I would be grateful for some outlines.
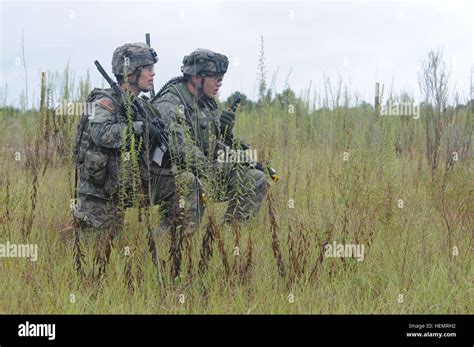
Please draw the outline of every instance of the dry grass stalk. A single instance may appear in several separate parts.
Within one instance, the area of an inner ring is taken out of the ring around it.
[[[240,277],[242,282],[250,283],[251,274],[253,259],[253,244],[251,235],[249,235],[247,248],[247,252],[245,264],[241,269],[240,272]]]
[[[270,229],[272,236],[272,247],[273,253],[277,263],[278,270],[280,277],[285,278],[286,274],[285,266],[282,255],[278,238],[277,233],[278,229],[278,225],[276,221],[276,217],[275,212],[273,205],[273,200],[270,190],[267,195],[268,207],[269,216],[270,220]]]
[[[218,247],[220,256],[224,267],[226,278],[228,278],[230,274],[230,268],[226,253],[224,240],[223,240],[217,227],[217,224],[214,217],[210,215],[210,223],[211,229],[218,243]]]
[[[82,265],[85,264],[85,254],[82,247],[80,240],[79,229],[79,227],[76,222],[74,225],[74,246],[73,250],[74,262],[74,266],[76,271],[80,276],[84,276],[84,271]]]
[[[96,265],[98,270],[97,279],[105,275],[106,271],[107,264],[109,263],[110,258],[111,250],[113,246],[113,232],[108,229],[106,235],[97,235],[95,247],[94,264],[93,269],[93,273],[95,276],[95,271]]]
[[[320,271],[319,271],[321,267],[324,260],[324,257],[325,247],[330,241],[335,228],[335,225],[338,217],[338,213],[336,213],[334,220],[327,229],[326,237],[321,246],[317,260],[310,274],[310,279],[313,280],[317,280],[319,276]]]
[[[37,136],[35,142],[34,155],[27,157],[26,165],[26,169],[30,171],[32,178],[32,185],[30,197],[31,202],[31,206],[29,210],[25,209],[25,213],[23,214],[22,219],[21,235],[24,240],[28,239],[31,232],[37,202],[38,184],[39,162],[38,163],[40,142],[39,136]]]
[[[180,208],[178,202],[180,194],[178,189],[175,193],[175,201],[173,205],[172,217],[171,226],[171,240],[169,254],[170,252],[171,264],[171,274],[172,280],[179,278],[181,270],[182,259],[183,241],[185,233],[185,228],[186,224],[185,219],[185,213],[184,208]]]
[[[232,225],[232,229],[234,233],[234,253],[236,249],[237,250],[239,251],[239,255],[234,254],[234,258],[231,271],[231,274],[236,275],[237,273],[242,271],[241,267],[240,246],[240,236],[241,238],[240,226],[236,219],[234,217]]]
[[[187,272],[188,282],[191,283],[194,278],[194,268],[192,254],[192,239],[193,238],[189,237],[187,238],[186,239],[186,245],[187,261],[188,265]]]
[[[202,243],[200,254],[200,259],[198,267],[199,267],[199,272],[201,275],[207,270],[209,261],[213,251],[212,248],[214,237],[214,235],[212,231],[211,220],[210,218],[206,230],[206,232],[203,238]]]

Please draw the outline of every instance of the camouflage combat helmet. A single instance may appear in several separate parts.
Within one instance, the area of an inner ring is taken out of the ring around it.
[[[144,43],[128,43],[119,47],[114,51],[112,61],[112,71],[114,75],[123,75],[124,67],[124,63],[128,57],[129,65],[127,68],[128,74],[132,74],[137,68],[141,66],[152,65],[158,62],[158,58],[156,52],[150,47]]]
[[[183,65],[181,69],[183,74],[191,76],[199,76],[203,77],[217,75],[222,75],[226,73],[229,62],[227,56],[205,49],[198,49],[183,58]]]

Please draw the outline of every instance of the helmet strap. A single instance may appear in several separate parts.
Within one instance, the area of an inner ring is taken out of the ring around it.
[[[141,76],[142,68],[140,65],[139,67],[137,67],[136,71],[136,75],[134,81],[133,81],[129,83],[137,87],[138,89],[139,87],[139,81]]]
[[[199,85],[197,89],[198,89],[198,91],[204,92],[204,80],[205,78],[200,76],[201,78],[201,80]]]
[[[204,83],[205,77],[200,76],[201,78],[201,80],[198,86],[197,85],[198,97],[199,101],[204,95],[205,97],[204,88]]]
[[[193,86],[197,93],[197,97],[200,98],[204,95],[204,78],[198,75],[194,77],[201,77],[201,82],[198,84],[197,84],[193,81],[192,77],[188,79],[188,82]]]

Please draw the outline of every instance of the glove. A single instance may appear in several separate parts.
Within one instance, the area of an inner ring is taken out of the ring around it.
[[[149,140],[150,148],[154,148],[159,145],[161,144],[162,133],[162,129],[159,128],[155,123],[151,122],[149,123],[148,124],[149,136]]]
[[[151,122],[152,123],[148,123],[149,137],[150,147],[153,148],[161,144],[161,139],[162,133],[160,127],[158,127],[155,123]],[[131,124],[133,124],[133,132],[134,134],[139,136],[143,136],[144,132],[143,126],[143,122],[141,121],[135,121]]]
[[[235,113],[233,112],[224,111],[221,116],[220,118],[221,126],[221,132],[223,135],[224,133],[226,138],[228,138],[232,137],[234,125],[235,125]]]

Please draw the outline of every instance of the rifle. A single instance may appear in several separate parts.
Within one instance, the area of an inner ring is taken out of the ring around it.
[[[250,160],[246,162],[248,162],[250,166],[256,169],[265,173],[268,173],[272,180],[276,182],[279,180],[279,176],[277,175],[277,171],[272,167],[268,165],[264,166],[264,165],[254,160]],[[228,111],[235,112],[241,101],[241,97],[239,93],[235,93],[232,103],[228,109]],[[249,145],[239,141],[239,146],[242,150],[246,150],[251,149]],[[222,148],[227,151],[228,151],[230,147],[220,141],[217,141],[218,145]],[[232,134],[229,139],[232,144],[234,141]]]
[[[161,120],[157,117],[153,119],[147,113],[139,102],[137,97],[132,100],[132,105],[140,117],[144,120],[146,124],[153,124],[160,130],[158,134],[159,139],[159,143],[156,147],[153,152],[152,160],[156,162],[160,166],[162,159],[168,148],[168,136],[164,125]],[[123,106],[127,103],[124,94],[116,82],[111,79],[98,61],[96,60],[94,63],[100,73],[110,86],[116,95],[120,96]]]

